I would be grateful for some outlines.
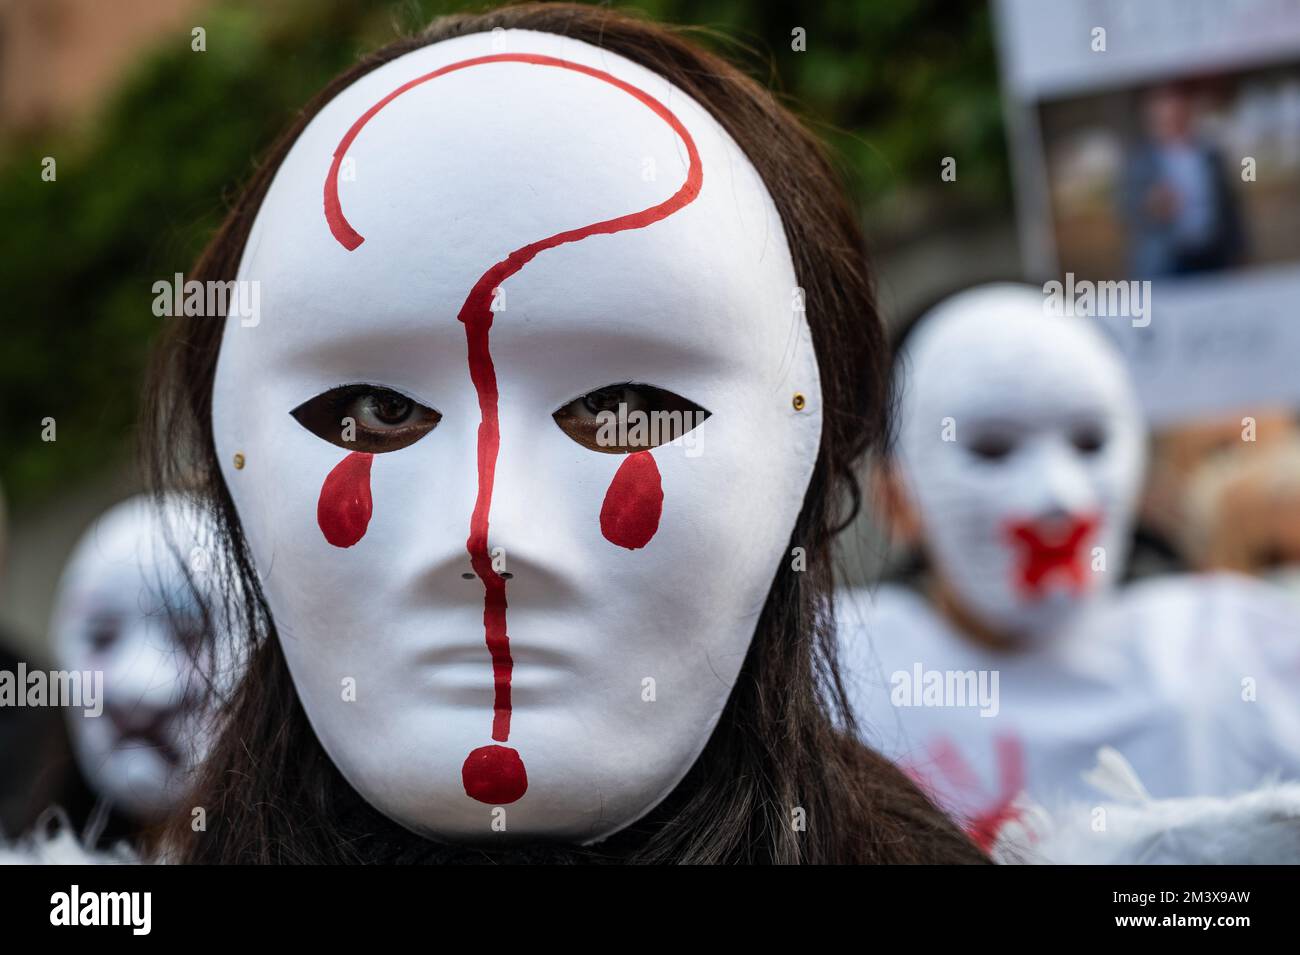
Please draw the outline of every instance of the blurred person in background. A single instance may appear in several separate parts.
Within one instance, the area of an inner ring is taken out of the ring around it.
[[[1248,415],[1228,415],[1167,427],[1154,437],[1151,472],[1142,501],[1139,534],[1141,553],[1137,560],[1147,569],[1224,570],[1253,575],[1272,582],[1300,596],[1300,415],[1280,407],[1255,411]]]
[[[209,687],[200,671],[217,670],[231,660],[207,666],[200,649],[221,647],[220,634],[207,634],[208,618],[194,588],[208,587],[212,542],[195,509],[181,495],[171,494],[159,502],[141,495],[120,503],[94,522],[78,543],[62,575],[51,622],[51,641],[60,667],[69,672],[102,674],[101,712],[93,714],[71,706],[64,710],[78,765],[92,802],[62,806],[88,846],[113,844],[122,839],[146,845],[169,815],[181,809],[192,771],[206,750],[211,710],[206,703]]]
[[[922,555],[921,573],[909,581],[840,595],[849,693],[866,739],[904,764],[987,847],[1016,813],[1022,793],[1049,807],[1091,793],[1083,779],[1103,745],[1119,751],[1154,796],[1225,795],[1258,786],[1270,773],[1300,773],[1300,710],[1290,689],[1300,657],[1300,628],[1290,607],[1265,586],[1230,575],[1158,578],[1119,589],[1145,465],[1147,431],[1120,356],[1088,319],[1047,314],[1041,288],[996,284],[969,290],[944,301],[911,326],[894,365],[900,412],[896,446],[879,471],[880,496],[891,532]]]
[[[1145,137],[1128,158],[1123,187],[1121,218],[1128,223],[1130,267],[1134,277],[1142,278],[1216,270],[1229,267],[1240,259],[1244,250],[1240,213],[1218,149],[1203,138],[1196,126],[1197,111],[1188,91],[1177,85],[1159,85],[1142,96],[1141,112]]]

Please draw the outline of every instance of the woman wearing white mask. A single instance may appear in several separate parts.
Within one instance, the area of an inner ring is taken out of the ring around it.
[[[252,660],[195,800],[208,808],[206,833],[179,827],[172,849],[181,860],[227,862],[505,859],[708,862],[979,861],[983,857],[897,770],[845,734],[830,618],[830,543],[853,460],[882,430],[883,346],[854,214],[812,138],[756,83],[667,30],[607,10],[546,4],[440,20],[421,37],[391,45],[333,82],[270,155],[191,277],[259,289],[257,312],[183,323],[162,359],[155,448],[163,477],[184,466],[189,443],[230,545],[230,573],[245,585]]]
[[[1294,773],[1300,766],[1300,726],[1277,658],[1268,648],[1297,634],[1287,608],[1251,582],[1226,576],[1159,579],[1118,590],[1145,463],[1146,429],[1120,357],[1087,319],[1049,314],[1040,288],[993,284],[959,293],[926,313],[907,335],[895,368],[900,415],[896,445],[881,470],[883,495],[893,533],[925,557],[919,587],[889,586],[844,595],[840,602],[851,699],[867,740],[903,763],[987,847],[1015,813],[1021,792],[1048,806],[1092,794],[1083,778],[1103,745],[1122,753],[1154,797],[1231,794],[1258,785],[1272,772]]]

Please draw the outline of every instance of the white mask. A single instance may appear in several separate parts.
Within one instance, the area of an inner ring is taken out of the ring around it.
[[[1145,433],[1137,402],[1120,360],[1098,330],[1082,319],[1046,314],[1043,292],[1027,286],[995,285],[969,290],[946,301],[925,317],[905,349],[898,459],[919,515],[927,551],[963,607],[985,625],[1017,638],[1051,636],[1075,612],[1122,576],[1128,539],[1145,463]]]
[[[214,389],[215,443],[303,706],[322,745],[353,787],[379,810],[420,833],[476,840],[525,836],[595,841],[636,821],[675,788],[704,747],[727,701],[803,501],[820,442],[820,381],[781,220],[756,171],[713,118],[668,81],[612,53],[549,34],[515,30],[456,38],[408,54],[360,79],[325,107],[293,146],[258,212],[239,275],[261,283],[261,321],[227,320]],[[711,418],[669,444],[628,455],[598,452],[574,442],[551,415],[586,394],[626,382],[655,386],[709,411]],[[361,453],[381,430],[386,452]],[[368,386],[307,404],[341,385]],[[411,421],[418,441],[390,436]]]
[[[96,521],[79,542],[63,574],[52,616],[52,641],[61,669],[102,674],[102,699],[90,707],[70,706],[66,713],[79,765],[92,786],[115,806],[138,818],[156,818],[172,807],[190,782],[188,775],[207,743],[203,701],[205,687],[192,654],[202,635],[202,617],[179,559],[187,560],[197,580],[207,571],[209,553],[193,511],[172,497],[161,516],[148,498],[141,496],[119,504]]]

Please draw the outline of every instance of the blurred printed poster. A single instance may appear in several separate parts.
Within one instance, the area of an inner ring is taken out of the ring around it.
[[[1125,282],[1146,312],[1133,316],[1094,313],[1130,359],[1148,413],[1156,426],[1268,404],[1300,407],[1300,0],[997,0],[996,16],[1016,180],[1021,235],[1029,277],[1087,291],[1105,282]]]

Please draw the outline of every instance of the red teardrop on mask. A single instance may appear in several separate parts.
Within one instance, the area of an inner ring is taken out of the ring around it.
[[[350,547],[359,542],[366,532],[373,510],[370,482],[370,476],[373,453],[354,452],[350,454],[331,471],[323,484],[318,504],[318,523],[326,540],[332,545],[343,548]]]
[[[641,451],[629,455],[617,471],[606,493],[600,515],[600,524],[603,535],[612,543],[628,549],[636,549],[646,546],[657,531],[662,511],[663,495],[660,473],[650,451]]]
[[[512,803],[522,797],[527,789],[527,776],[524,765],[517,751],[512,748],[496,745],[488,745],[473,750],[466,759],[462,768],[462,780],[466,794],[477,801],[492,805],[502,805]]]

